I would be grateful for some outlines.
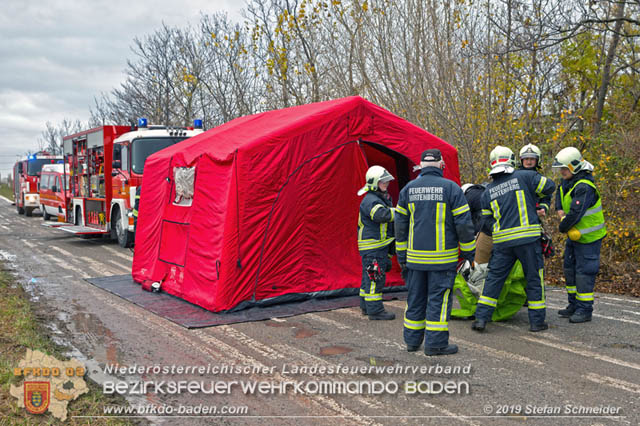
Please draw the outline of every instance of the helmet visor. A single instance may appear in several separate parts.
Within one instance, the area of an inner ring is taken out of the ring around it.
[[[385,170],[385,171],[378,181],[379,183],[383,183],[388,182],[394,180],[394,177],[389,173]]]
[[[538,159],[539,157],[539,155],[534,152],[527,152],[520,155],[521,160],[522,159],[531,158]]]

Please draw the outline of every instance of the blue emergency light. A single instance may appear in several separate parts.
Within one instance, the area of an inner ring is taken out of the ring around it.
[[[197,129],[202,129],[203,125],[203,120],[201,119],[195,119],[194,122],[194,128]]]
[[[147,119],[145,118],[138,118],[138,127],[141,128],[146,128],[147,126]]]
[[[34,160],[36,159],[36,155],[35,154],[31,154],[28,159],[29,160]]]

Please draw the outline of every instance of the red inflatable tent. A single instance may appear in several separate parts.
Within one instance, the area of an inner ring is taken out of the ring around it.
[[[335,100],[270,111],[236,119],[152,155],[146,162],[132,271],[134,280],[140,283],[162,282],[162,290],[212,311],[222,311],[303,298],[357,293],[361,278],[361,261],[357,249],[358,189],[363,186],[365,172],[370,165],[381,164],[397,178],[389,189],[396,202],[400,188],[416,175],[412,170],[424,149],[440,148],[446,163],[445,176],[459,183],[457,149],[432,134],[357,96]],[[387,279],[387,286],[403,285],[396,266]]]

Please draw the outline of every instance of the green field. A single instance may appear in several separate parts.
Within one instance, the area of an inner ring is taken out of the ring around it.
[[[13,200],[13,192],[11,187],[6,184],[0,184],[0,195],[1,195],[11,200]]]

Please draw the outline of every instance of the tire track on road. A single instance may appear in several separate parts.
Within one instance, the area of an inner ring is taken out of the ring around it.
[[[191,330],[187,331],[182,327],[156,316],[155,314],[149,315],[147,311],[134,305],[128,305],[131,309],[126,309],[122,304],[112,300],[105,300],[104,303],[117,310],[129,317],[134,317],[142,324],[151,329],[150,331],[156,335],[163,335],[168,338],[181,341],[185,345],[206,358],[212,358],[216,361],[228,365],[236,364],[256,366],[266,368],[266,365],[254,358],[243,354],[234,347],[213,336],[202,329]],[[314,394],[314,398],[304,397],[303,399],[321,408],[335,412],[349,419],[353,418],[356,424],[377,424],[365,416],[361,416],[343,407],[333,399],[326,397],[317,398]],[[284,381],[284,377],[278,374],[273,381]],[[286,394],[289,399],[295,400],[294,395]],[[258,381],[261,376],[251,376]]]
[[[592,316],[597,318],[601,318],[610,320],[633,324],[636,325],[640,325],[640,321],[638,321],[622,318],[618,318],[604,315],[600,314],[592,313]],[[547,307],[560,310],[565,308],[565,306],[559,305],[554,305],[547,303]]]
[[[220,331],[225,336],[237,341],[245,345],[245,347],[250,348],[262,356],[269,359],[274,360],[286,359],[285,355],[241,332],[227,325],[222,325],[211,329],[212,334]]]
[[[325,409],[338,413],[342,418],[354,421],[358,424],[378,425],[374,421],[366,416],[360,415],[343,406],[333,399],[325,396],[316,394],[311,398],[307,398],[312,404],[316,404]],[[266,367],[266,365],[251,357],[244,355],[233,347],[225,343],[205,332],[201,329],[196,329],[195,333],[211,344],[224,349],[224,353],[231,354],[245,365],[255,365],[259,367]],[[273,380],[281,383],[288,382],[301,383],[301,381],[293,379],[289,380],[278,372],[274,371]]]
[[[621,360],[611,357],[586,350],[573,348],[560,343],[550,342],[544,339],[527,336],[519,336],[520,339],[526,340],[534,343],[548,346],[560,350],[572,353],[586,357],[602,361],[620,366],[637,370],[640,370],[640,364],[638,364]]]
[[[277,344],[273,346],[285,353],[295,356],[299,361],[305,363],[311,360],[320,365],[336,367],[339,365],[336,363],[323,359],[305,351],[286,344]],[[454,419],[462,421],[465,423],[477,426],[477,423],[465,419],[461,419],[462,416],[452,412],[443,407],[434,405],[432,404],[424,403],[425,405],[434,410]],[[385,403],[371,398],[367,398],[360,396],[355,400],[372,409],[385,409]],[[410,400],[405,394],[400,393],[396,396],[405,402]],[[349,379],[350,377],[338,374],[339,375],[331,375],[333,377]],[[403,418],[400,414],[397,418]]]
[[[126,274],[130,274],[131,272],[131,268],[121,264],[114,260],[109,259],[104,262],[109,264],[109,266],[114,267]]]
[[[76,268],[75,270],[82,274],[84,278],[90,278],[90,275],[86,275],[85,271],[89,270],[95,272],[95,274],[99,276],[104,275],[115,275],[114,273],[103,268],[104,265],[92,259],[85,256],[77,256],[66,250],[56,246],[50,246],[51,249],[60,253],[65,257],[65,261],[68,261],[72,266]],[[86,262],[84,264],[80,261]]]
[[[132,255],[128,255],[112,247],[108,246],[102,246],[101,248],[109,252],[114,255],[130,262],[132,262],[133,258],[133,256]]]
[[[595,383],[612,387],[633,393],[640,394],[640,385],[622,380],[613,378],[606,376],[602,376],[595,373],[590,373],[582,376],[582,377]]]
[[[605,296],[601,295],[598,297],[604,299],[608,300],[612,300],[621,302],[637,304],[640,305],[640,300],[624,299],[609,296]]]
[[[43,256],[48,258],[52,261],[51,262],[55,264],[59,267],[63,269],[67,270],[76,274],[79,274],[81,279],[89,278],[91,276],[90,275],[81,270],[75,269],[69,265],[66,264],[61,260],[50,254],[48,254],[44,253]]]
[[[522,362],[528,364],[538,366],[545,365],[540,361],[536,360],[514,353],[498,349],[495,349],[481,344],[472,342],[457,336],[452,336],[451,339],[464,345],[467,345],[483,352],[497,359],[505,359]],[[359,313],[359,308],[352,308],[348,310],[341,310],[349,313],[350,315],[359,317],[361,319],[366,318]],[[399,304],[401,304],[404,311],[405,301],[392,301],[390,302],[385,302],[385,304],[393,306],[395,308],[400,308]],[[407,350],[404,344],[396,344],[402,351]],[[372,335],[366,335],[368,339]],[[348,330],[352,327],[347,326]]]

